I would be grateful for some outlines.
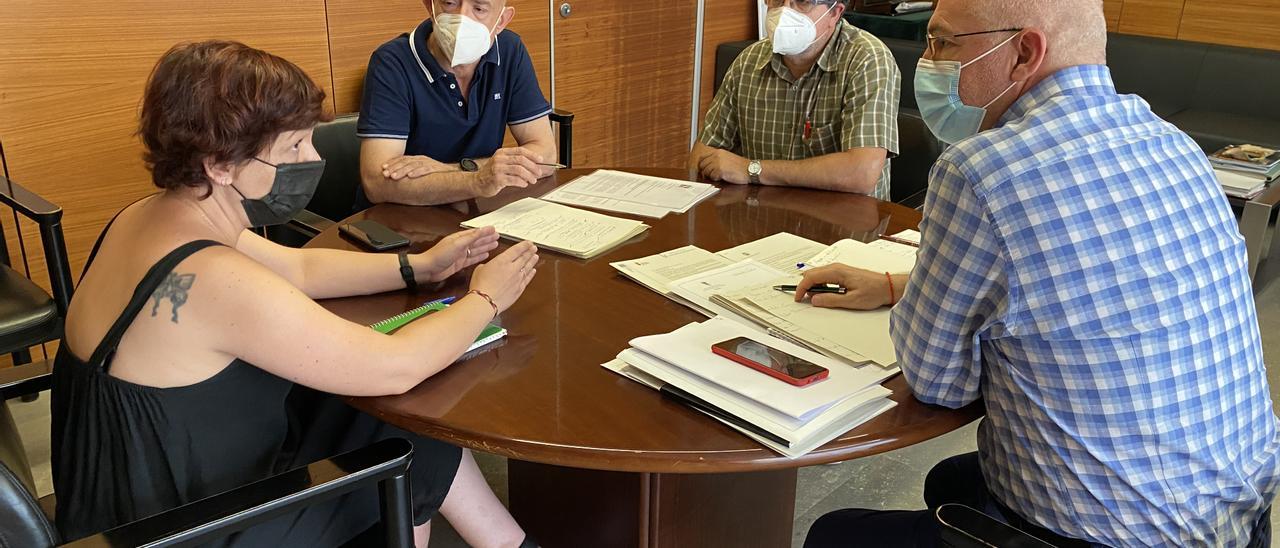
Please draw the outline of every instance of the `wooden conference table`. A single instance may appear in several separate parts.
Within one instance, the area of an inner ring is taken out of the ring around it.
[[[510,334],[505,340],[449,368],[401,396],[351,399],[351,405],[402,428],[476,450],[508,456],[510,507],[519,522],[546,547],[695,546],[786,546],[790,545],[798,467],[869,456],[930,439],[968,424],[982,414],[979,405],[956,411],[924,405],[913,398],[900,375],[887,382],[897,407],[802,458],[791,460],[764,448],[740,433],[601,367],[636,337],[667,332],[706,318],[614,272],[609,262],[646,256],[692,244],[715,252],[784,230],[825,243],[875,230],[883,217],[889,217],[889,233],[917,226],[919,212],[866,197],[811,190],[729,186],[685,215],[669,215],[662,220],[645,219],[651,230],[589,262],[543,250],[537,274],[520,300],[499,318]],[[407,236],[417,252],[459,228],[459,223],[526,196],[538,196],[591,170],[566,170],[527,189],[509,189],[495,198],[428,208],[383,204],[352,216],[351,220],[374,219]],[[466,292],[468,276],[458,275],[436,287],[322,302],[326,308],[353,321],[368,324],[420,305],[426,300]],[[316,237],[307,247],[359,249],[338,235],[335,227]],[[683,169],[628,169],[637,173],[689,180]]]

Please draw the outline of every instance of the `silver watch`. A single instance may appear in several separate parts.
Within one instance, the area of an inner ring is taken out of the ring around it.
[[[760,184],[760,176],[762,169],[761,160],[751,160],[747,166],[748,182],[751,184],[756,185]]]

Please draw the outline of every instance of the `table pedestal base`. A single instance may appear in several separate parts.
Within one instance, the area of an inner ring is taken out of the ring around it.
[[[545,547],[637,547],[642,548],[716,546],[769,547],[789,546],[791,541],[797,474],[795,469],[764,472],[720,474],[670,474],[613,472],[568,468],[513,460],[508,460],[510,510],[522,527]]]

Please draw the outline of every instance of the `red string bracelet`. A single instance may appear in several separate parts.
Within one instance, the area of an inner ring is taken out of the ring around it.
[[[893,306],[896,305],[894,288],[891,275],[887,272],[885,272],[886,278],[888,282],[890,301],[889,306]]]

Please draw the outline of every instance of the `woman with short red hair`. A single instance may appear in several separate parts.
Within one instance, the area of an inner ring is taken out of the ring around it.
[[[57,525],[69,541],[392,436],[409,438],[416,448],[411,472],[416,541],[425,546],[431,518],[438,509],[470,544],[480,546],[532,545],[487,486],[469,452],[399,430],[349,408],[332,395],[371,396],[403,393],[456,360],[496,314],[513,304],[533,277],[538,254],[531,244],[519,244],[481,265],[498,244],[492,227],[451,234],[425,252],[406,256],[414,281],[402,276],[399,256],[284,248],[246,229],[286,221],[310,201],[324,166],[311,143],[313,126],[326,118],[324,93],[297,66],[271,54],[233,42],[211,41],[175,46],[160,59],[146,88],[139,131],[154,184],[163,190],[122,210],[99,237],[69,310],[53,374],[53,474],[58,500]],[[439,281],[475,264],[470,291],[449,308],[386,336],[338,317],[318,305],[314,299],[391,291],[411,283]],[[341,545],[377,521],[378,506],[371,488],[256,527],[227,539],[230,544],[288,546]]]

